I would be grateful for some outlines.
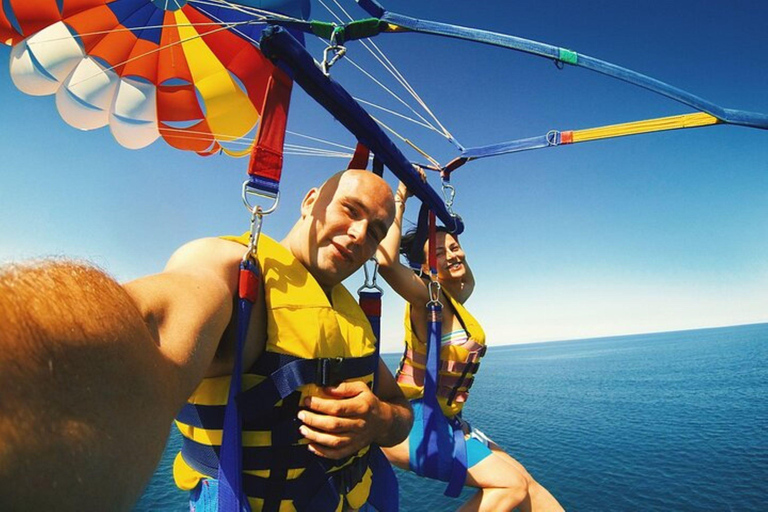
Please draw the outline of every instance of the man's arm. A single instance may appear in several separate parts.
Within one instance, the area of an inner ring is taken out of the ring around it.
[[[377,377],[378,381],[377,395],[373,394],[368,386],[362,382],[346,382],[334,387],[324,389],[325,397],[308,397],[304,405],[308,408],[298,414],[304,424],[299,431],[310,441],[309,448],[315,454],[332,459],[339,459],[352,454],[373,443],[383,446],[394,446],[407,438],[413,422],[412,409],[388,369],[380,359]]]
[[[114,510],[129,510],[140,495],[161,456],[176,407],[178,391],[175,366],[163,355],[133,301],[123,288],[103,272],[88,265],[63,261],[51,261],[12,267],[0,271],[0,316],[4,322],[0,334],[0,510],[83,510],[101,503]]]
[[[223,262],[192,273],[195,261],[203,261],[218,244],[200,241],[181,249],[171,260],[165,272],[120,286],[109,275],[89,265],[67,261],[50,261],[0,268],[0,386],[0,510],[78,510],[106,503],[111,510],[131,510],[159,461],[175,414],[205,373],[231,315],[232,297],[228,275],[222,274]]]

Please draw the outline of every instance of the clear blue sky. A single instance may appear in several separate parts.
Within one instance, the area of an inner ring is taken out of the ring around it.
[[[719,126],[594,142],[493,158],[470,164],[455,174],[456,206],[468,229],[461,239],[479,282],[469,305],[487,329],[491,345],[768,321],[768,131]],[[0,73],[2,156],[0,179],[0,262],[56,254],[90,259],[123,281],[160,270],[175,248],[193,238],[245,231],[249,218],[239,199],[247,161],[223,156],[204,158],[171,149],[161,141],[136,152],[119,147],[107,129],[83,133],[67,126],[58,116],[52,97],[28,97],[15,89],[6,70]],[[383,1],[390,9],[414,16],[484,28],[561,46],[648,74],[724,106],[768,113],[768,3],[755,1],[528,2],[404,1]],[[424,35],[401,34],[379,36],[376,41],[463,145],[473,146],[546,133],[690,112],[686,107],[633,86],[580,69],[557,70],[551,61],[519,53]],[[287,157],[280,210],[266,221],[266,231],[281,238],[295,219],[303,192],[346,164],[343,160]],[[352,146],[352,137],[297,89],[288,129]],[[389,289],[385,296],[384,351],[398,351],[401,343],[402,302]],[[450,145],[425,131],[405,127],[403,131],[444,163],[457,155]],[[357,96],[371,97],[380,93],[343,60],[333,74]],[[377,69],[356,43],[349,45],[350,55],[368,69]],[[323,8],[313,2],[314,18],[329,19]],[[362,282],[357,275],[346,284],[354,291]],[[11,49],[2,46],[2,57],[7,59]],[[415,203],[405,216],[415,218]]]

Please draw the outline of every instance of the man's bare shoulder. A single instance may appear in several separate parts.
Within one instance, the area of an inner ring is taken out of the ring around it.
[[[237,265],[242,258],[246,250],[244,246],[234,241],[213,237],[194,240],[185,244],[175,251],[166,265],[165,271],[192,268],[212,269]]]

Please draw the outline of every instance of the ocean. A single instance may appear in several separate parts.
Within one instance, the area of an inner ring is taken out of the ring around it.
[[[569,511],[768,511],[768,323],[744,326],[570,341],[491,347],[484,359],[465,410],[466,417],[526,467]],[[399,471],[401,511],[452,511],[474,492],[466,488],[460,499],[443,497],[444,484]],[[188,511],[186,495],[175,488],[169,471],[180,440],[173,431],[161,463],[135,511]],[[395,368],[400,356],[393,354],[383,356],[390,367]]]

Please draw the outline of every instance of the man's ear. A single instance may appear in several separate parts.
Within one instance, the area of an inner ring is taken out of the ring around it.
[[[301,217],[304,218],[311,213],[313,207],[318,197],[319,191],[318,187],[314,187],[307,192],[301,204]]]

